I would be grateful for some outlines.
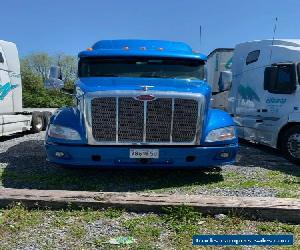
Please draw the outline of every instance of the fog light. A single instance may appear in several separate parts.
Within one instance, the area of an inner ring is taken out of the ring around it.
[[[227,158],[231,155],[230,154],[226,152],[223,152],[219,154],[220,158]]]
[[[59,158],[63,158],[65,155],[65,153],[60,151],[57,151],[55,154],[55,156]]]

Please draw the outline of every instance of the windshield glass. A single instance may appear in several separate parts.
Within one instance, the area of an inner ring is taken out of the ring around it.
[[[203,80],[204,76],[204,62],[200,60],[190,59],[166,58],[154,58],[134,57],[112,58],[92,57],[90,58],[81,58],[79,62],[79,67],[78,71],[79,77],[129,77],[152,78],[164,78],[187,79]]]

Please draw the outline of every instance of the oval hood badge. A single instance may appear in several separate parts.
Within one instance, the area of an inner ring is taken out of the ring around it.
[[[134,98],[138,99],[136,100],[145,101],[151,101],[155,99],[155,96],[151,95],[140,95]]]

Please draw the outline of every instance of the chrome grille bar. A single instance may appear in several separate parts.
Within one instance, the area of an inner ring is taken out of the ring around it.
[[[201,94],[193,95],[177,93],[166,95],[154,93],[156,99],[152,101],[141,101],[134,98],[139,94],[132,92],[124,94],[121,91],[116,94],[95,96],[86,99],[87,106],[86,110],[86,125],[87,129],[88,143],[92,145],[130,145],[134,144],[175,145],[193,145],[198,144],[201,133],[202,124],[204,119],[203,113],[204,107],[204,98]]]

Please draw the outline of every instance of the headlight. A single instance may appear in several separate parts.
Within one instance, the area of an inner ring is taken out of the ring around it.
[[[81,140],[81,138],[79,134],[76,130],[66,127],[57,125],[50,124],[48,131],[48,136],[50,137],[62,139],[71,140]]]
[[[229,126],[231,127],[226,127],[218,129],[212,130],[206,137],[205,142],[215,142],[220,141],[231,140],[236,138],[235,130],[234,126]]]

